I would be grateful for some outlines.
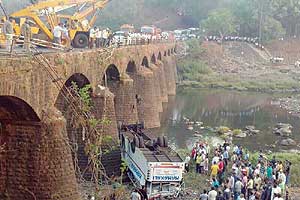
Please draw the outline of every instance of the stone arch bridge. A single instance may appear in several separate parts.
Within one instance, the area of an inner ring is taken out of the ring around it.
[[[69,106],[64,97],[63,89],[55,86],[57,81],[63,82],[67,88],[74,82],[80,87],[91,84],[93,107],[92,113],[98,118],[102,118],[104,110],[111,123],[104,132],[117,136],[117,120],[126,123],[144,122],[146,127],[151,128],[160,126],[159,114],[162,110],[162,103],[168,101],[168,96],[176,94],[176,75],[175,44],[163,44],[124,47],[108,51],[99,50],[79,51],[64,53],[49,53],[45,55],[60,80],[51,79],[47,70],[36,62],[30,57],[13,58],[0,60],[0,199],[21,200],[52,200],[56,199],[67,200],[76,200],[80,199],[73,162],[74,156],[68,146],[70,141],[78,142],[77,150],[78,160],[80,168],[87,164],[82,136],[83,129],[73,127],[71,123],[72,119]]]

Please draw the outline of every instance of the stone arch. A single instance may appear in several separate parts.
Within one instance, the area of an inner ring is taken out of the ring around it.
[[[115,81],[120,81],[120,74],[119,70],[117,66],[113,64],[110,64],[106,69],[105,73],[103,77],[103,81],[108,81],[106,82],[109,83]],[[106,84],[105,82],[103,83]]]
[[[132,123],[136,123],[137,119],[137,108],[135,100],[135,93],[134,82],[132,78],[133,76],[137,76],[137,68],[134,61],[129,61],[126,68],[126,73],[122,73],[122,79],[118,67],[113,64],[109,65],[105,73],[104,79],[106,80],[105,85],[114,96],[113,103],[114,101],[114,108],[116,112],[116,120],[128,124]]]
[[[164,51],[164,55],[166,58],[167,54],[167,51]]]
[[[90,81],[84,74],[80,73],[75,73],[68,78],[64,85],[64,88],[60,91],[55,103],[55,107],[61,112],[64,117],[66,121],[67,136],[70,146],[72,149],[72,157],[74,166],[78,173],[77,174],[78,176],[82,176],[87,179],[91,179],[91,173],[89,169],[89,159],[85,152],[85,128],[78,124],[76,124],[76,118],[73,117],[77,115],[73,112],[78,112],[76,107],[76,99],[70,97],[70,93],[72,90],[73,83],[75,83],[79,89],[83,88],[88,85],[90,85]],[[92,90],[90,90],[90,94],[92,94]]]
[[[160,53],[159,51],[157,58],[157,60],[161,61],[162,59],[161,51]]]
[[[170,49],[168,49],[167,54],[169,57],[171,54],[171,53]]]
[[[150,67],[148,59],[146,56],[144,56],[142,62],[142,64],[141,65],[148,68]]]
[[[0,121],[3,120],[8,120],[12,122],[15,121],[33,121],[37,122],[41,120],[39,118],[38,116],[31,106],[21,99],[17,97],[11,96],[0,96]]]
[[[4,192],[12,199],[32,199],[32,196],[22,189],[20,187],[25,187],[31,191],[36,191],[37,188],[33,187],[33,182],[37,180],[37,176],[34,174],[39,172],[27,166],[32,166],[36,158],[35,156],[37,148],[36,137],[39,137],[41,129],[40,124],[40,120],[37,114],[29,104],[20,98],[13,96],[0,96],[0,147],[3,148],[0,152],[0,199],[5,199]]]
[[[137,68],[135,62],[131,60],[131,61],[128,62],[126,69],[126,73],[129,74],[136,73],[137,72]]]
[[[156,64],[156,59],[155,54],[152,54],[151,58],[151,62],[152,64]]]

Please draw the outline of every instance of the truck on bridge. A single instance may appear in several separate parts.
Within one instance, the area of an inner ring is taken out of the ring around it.
[[[137,124],[133,125],[121,125],[119,128],[119,135],[121,143],[121,152],[122,158],[128,166],[128,175],[134,186],[140,189],[143,189],[149,200],[158,199],[164,197],[171,198],[175,198],[182,194],[184,187],[183,175],[184,171],[184,162],[178,154],[168,146],[168,142],[166,137],[159,137],[156,139],[151,138],[150,134],[146,133],[142,124]]]
[[[84,48],[88,46],[89,42],[89,31],[91,27],[95,24],[99,10],[104,8],[111,0],[46,0],[41,2],[32,1],[32,5],[26,7],[22,9],[8,15],[0,0],[0,7],[6,15],[6,18],[13,17],[15,21],[14,26],[14,31],[16,36],[20,36],[20,28],[25,21],[26,18],[31,20],[34,24],[32,28],[32,32],[37,38],[42,39],[47,39],[52,41],[54,37],[53,32],[54,27],[64,20],[68,26],[68,33],[72,43],[74,47],[80,48]],[[1,34],[0,39],[4,40],[3,34]],[[68,11],[67,14],[63,14],[64,11]]]

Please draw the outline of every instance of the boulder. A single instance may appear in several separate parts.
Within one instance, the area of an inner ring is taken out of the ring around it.
[[[289,138],[285,139],[280,142],[280,145],[285,146],[292,146],[296,145],[296,143],[293,139]]]
[[[245,129],[250,131],[255,130],[255,126],[246,126]]]
[[[273,129],[273,133],[277,134],[281,136],[290,136],[292,133],[291,129],[287,128],[289,127],[285,127],[283,128]]]
[[[275,127],[276,128],[278,129],[283,128],[287,128],[291,129],[294,127],[292,125],[285,123],[277,123]]]
[[[242,132],[236,135],[233,135],[238,138],[243,138],[247,137],[247,133],[246,132]]]
[[[255,129],[255,126],[246,126],[245,128],[247,135],[251,135],[249,136],[254,135],[260,133],[260,130]]]
[[[281,136],[290,136],[292,133],[292,129],[293,127],[289,124],[282,123],[278,123],[273,130],[273,133],[276,134],[280,135]]]

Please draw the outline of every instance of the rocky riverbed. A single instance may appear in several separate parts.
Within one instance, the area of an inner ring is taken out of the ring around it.
[[[300,96],[299,94],[297,95],[285,98],[281,98],[277,100],[279,100],[279,106],[284,109],[288,111],[291,114],[300,118]]]

